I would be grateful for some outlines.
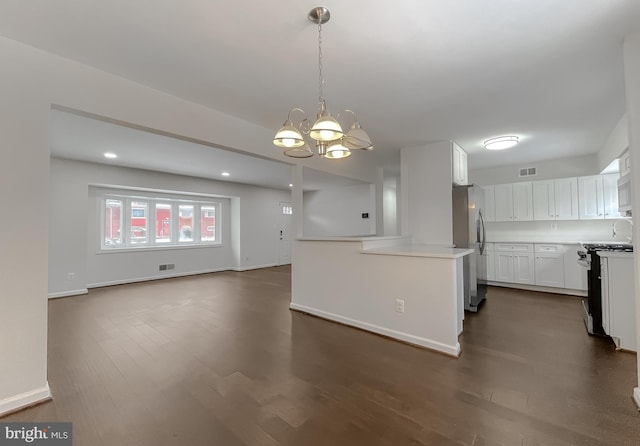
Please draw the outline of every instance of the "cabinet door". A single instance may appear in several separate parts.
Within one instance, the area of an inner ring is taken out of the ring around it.
[[[580,245],[565,245],[564,262],[564,266],[565,288],[570,289],[585,291],[588,289],[587,282],[587,269],[577,263],[578,257],[577,252],[580,248]]]
[[[542,286],[549,286],[553,287],[564,288],[565,284],[564,279],[564,259],[563,254],[553,253],[535,253],[535,284]]]
[[[538,181],[532,182],[533,198],[533,210],[534,220],[538,221],[541,220],[555,220],[556,217],[554,183],[553,179],[546,181]]]
[[[596,175],[592,176],[580,177],[578,179],[579,207],[579,219],[604,219],[604,213],[603,179],[601,175]]]
[[[494,186],[482,186],[485,191],[485,222],[492,222],[496,221],[495,204],[495,195]]]
[[[534,262],[534,253],[515,253],[513,256],[513,283],[531,284],[535,283],[534,273],[535,269]]]
[[[554,180],[555,212],[555,216],[557,220],[575,220],[579,219],[578,204],[578,179],[575,177],[571,178],[559,179]]]
[[[467,154],[456,143],[452,143],[452,172],[453,182],[457,185],[465,185],[468,183],[467,178],[468,175],[467,170]]]
[[[515,183],[512,185],[513,189],[512,195],[513,199],[513,221],[533,221],[533,205],[532,182],[523,182],[521,183]]]
[[[486,267],[487,268],[486,279],[489,281],[495,281],[496,279],[495,266],[495,252],[491,251],[486,251],[487,260]]]
[[[511,184],[494,185],[495,221],[513,221],[513,190]]]
[[[502,282],[513,282],[513,254],[505,252],[495,252],[495,280]]]
[[[618,193],[617,182],[620,175],[616,173],[608,174],[602,175],[603,183],[604,209],[604,218],[609,219],[616,219],[621,217],[621,215],[618,211]]]

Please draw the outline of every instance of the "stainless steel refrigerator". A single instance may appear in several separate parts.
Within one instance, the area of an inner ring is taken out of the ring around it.
[[[486,270],[485,239],[486,233],[484,215],[485,193],[481,187],[473,185],[467,186],[453,186],[453,242],[456,247],[474,249],[474,253],[463,258],[464,282],[464,306],[466,311],[477,312],[480,304],[486,299],[487,290],[486,281]]]

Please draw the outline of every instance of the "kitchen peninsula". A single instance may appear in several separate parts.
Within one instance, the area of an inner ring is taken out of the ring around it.
[[[463,257],[472,253],[473,249],[460,249],[442,246],[412,244],[410,237],[326,237],[322,238],[300,238],[294,242],[293,251],[291,309],[303,312],[455,356],[460,354],[459,335],[462,331],[463,310]]]

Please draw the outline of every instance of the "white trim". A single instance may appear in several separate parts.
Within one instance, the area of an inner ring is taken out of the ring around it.
[[[638,408],[639,411],[640,409],[640,387],[635,387],[634,390],[633,394],[633,398]]]
[[[88,294],[88,290],[87,288],[83,288],[83,289],[72,290],[59,292],[55,293],[49,293],[47,298],[52,299],[66,297],[74,296],[79,295]]]
[[[125,284],[156,280],[181,277],[195,275],[205,274],[226,271],[233,270],[233,268],[227,267],[220,268],[206,270],[179,273],[167,274],[152,276],[134,278],[93,283],[87,284],[88,289],[108,286]]]
[[[276,263],[272,263],[270,264],[266,264],[251,266],[246,266],[230,268],[231,270],[240,272],[245,271],[260,269],[267,268],[275,267],[280,265]]]
[[[587,296],[587,291],[561,288],[541,286],[526,284],[513,283],[507,282],[503,282],[487,281],[487,285],[492,286],[520,289],[530,291],[535,291],[559,294],[570,296],[585,297]]]
[[[0,416],[43,402],[51,399],[51,394],[48,382],[44,387],[37,388],[17,395],[0,400]]]
[[[297,311],[303,312],[326,319],[362,329],[371,332],[379,334],[403,341],[412,344],[441,352],[454,357],[459,357],[460,353],[460,345],[457,341],[455,345],[449,345],[436,341],[383,327],[327,312],[295,303],[290,303],[290,309]]]

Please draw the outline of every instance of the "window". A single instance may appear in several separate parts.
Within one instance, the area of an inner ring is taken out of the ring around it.
[[[131,204],[130,235],[130,244],[132,245],[147,244],[147,221],[146,217],[147,213],[148,203],[139,201],[132,201]]]
[[[101,249],[106,250],[129,249],[133,248],[138,249],[172,246],[196,246],[221,244],[220,229],[216,219],[220,212],[220,202],[174,199],[139,195],[133,196],[105,194],[102,201]]]
[[[200,235],[200,241],[206,242],[215,241],[215,207],[207,206],[201,206],[201,211],[200,226],[201,230]]]
[[[115,199],[105,199],[105,215],[103,233],[103,245],[106,247],[117,247],[122,245],[121,231],[122,225],[122,217],[123,201]]]
[[[155,244],[166,244],[172,242],[172,207],[171,203],[156,203],[155,210]]]

